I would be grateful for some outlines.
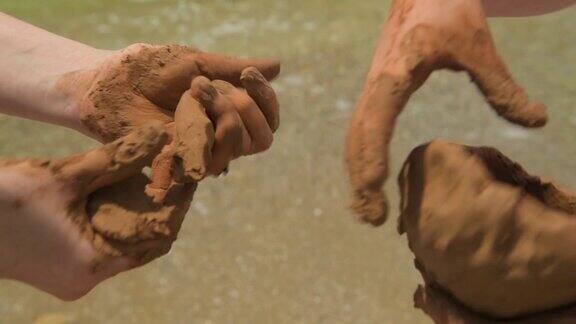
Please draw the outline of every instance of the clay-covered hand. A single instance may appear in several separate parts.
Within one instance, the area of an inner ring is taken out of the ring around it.
[[[264,112],[271,112],[277,127],[278,103],[274,91],[263,75],[254,66],[244,69],[240,78],[245,90],[239,89],[226,81],[218,80],[210,81],[207,77],[200,76],[193,79],[189,89],[182,95],[174,113],[174,122],[168,124],[170,139],[169,143],[155,159],[152,166],[152,182],[147,188],[146,192],[155,202],[162,203],[171,186],[199,182],[207,173],[218,174],[227,167],[229,161],[241,156],[253,154],[265,150],[271,144],[273,133],[272,123],[267,122]],[[215,123],[216,129],[212,128]]]
[[[484,317],[469,310],[457,303],[448,295],[444,292],[427,284],[426,286],[419,286],[414,295],[414,301],[415,307],[420,309],[424,312],[437,324],[485,324],[494,323],[494,320]],[[534,315],[516,320],[511,320],[505,321],[505,323],[516,324],[537,324],[541,323],[558,324],[567,324],[576,322],[576,307],[566,308]]]
[[[141,128],[130,134],[106,145],[83,154],[62,159],[46,160],[27,159],[0,163],[0,277],[9,278],[27,283],[65,300],[78,299],[102,281],[121,272],[143,264],[167,252],[174,240],[184,214],[188,209],[194,186],[175,188],[164,205],[157,205],[145,199],[144,190],[147,178],[140,172],[164,146],[167,136],[161,124]]]
[[[545,125],[547,118],[546,109],[542,104],[529,101],[524,90],[514,81],[504,63],[497,53],[487,24],[481,0],[394,0],[377,48],[368,77],[354,115],[347,140],[347,159],[352,189],[352,207],[364,221],[378,226],[386,220],[388,207],[382,187],[388,175],[388,163],[389,147],[396,119],[412,94],[423,84],[432,72],[439,69],[465,70],[484,96],[489,105],[501,116],[511,122],[528,127],[539,127]]]
[[[231,160],[241,155],[253,154],[266,150],[272,143],[273,133],[279,126],[279,105],[273,90],[268,82],[277,76],[280,70],[279,61],[264,59],[240,59],[202,52],[186,46],[174,45],[159,46],[144,44],[136,44],[115,52],[107,52],[103,61],[93,68],[67,74],[59,80],[57,88],[72,99],[84,127],[83,132],[104,142],[109,142],[127,134],[137,127],[153,121],[159,121],[168,124],[173,123],[175,111],[182,96],[190,87],[191,81],[198,77],[225,82],[232,87],[226,95],[236,98],[232,103],[220,104],[206,111],[215,127],[215,141],[207,173],[216,175],[225,170]]]

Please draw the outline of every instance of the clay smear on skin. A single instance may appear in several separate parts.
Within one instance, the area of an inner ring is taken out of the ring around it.
[[[273,120],[277,113],[271,115],[266,112],[278,110],[278,103],[270,85],[256,68],[247,68],[242,71],[239,66],[248,62],[213,54],[204,53],[188,47],[176,45],[160,46],[136,44],[112,55],[96,70],[71,73],[61,78],[55,87],[79,104],[83,123],[88,133],[104,142],[109,142],[128,134],[136,128],[151,122],[165,124],[169,138],[168,143],[152,162],[151,178],[140,175],[102,189],[92,195],[88,204],[91,224],[96,234],[95,246],[108,255],[134,255],[140,242],[161,241],[144,259],[165,253],[174,239],[198,182],[206,176],[214,140],[214,130],[205,108],[205,104],[212,104],[218,94],[206,77],[196,77],[212,87],[212,96],[190,82],[191,77],[202,75],[212,78],[216,76],[241,83],[256,102],[262,105],[264,113],[274,129],[278,127],[278,120]],[[263,73],[269,77],[275,76],[279,70],[278,62],[264,60],[254,60],[255,64],[263,67]],[[81,85],[81,91],[73,91],[77,84]]]
[[[476,0],[394,0],[390,15],[382,34],[367,81],[353,118],[347,140],[347,161],[352,189],[352,207],[362,220],[375,225],[383,224],[387,216],[388,205],[382,187],[388,176],[389,147],[396,120],[412,94],[419,89],[433,71],[443,69],[466,71],[491,106],[499,115],[513,123],[528,127],[539,127],[546,123],[546,109],[542,104],[530,102],[524,90],[514,82],[504,63],[496,52],[480,1]]]
[[[273,79],[279,72],[280,66],[278,62],[273,60],[243,60],[199,51],[193,48],[179,45],[162,45],[134,44],[121,51],[112,53],[97,69],[74,72],[63,76],[56,85],[57,89],[79,105],[83,125],[88,133],[104,142],[109,142],[127,134],[135,128],[149,121],[159,121],[167,124],[173,122],[174,113],[183,93],[190,88],[191,79],[202,75],[212,80],[221,79],[239,85],[243,68],[251,65],[256,66],[267,79]]]
[[[183,94],[175,113],[175,121],[167,125],[169,142],[154,159],[151,179],[142,174],[99,190],[91,196],[88,205],[91,223],[95,231],[109,243],[104,251],[107,255],[132,255],[136,253],[138,258],[144,263],[168,252],[172,243],[176,238],[179,229],[191,202],[198,182],[204,177],[211,149],[214,142],[214,133],[212,125],[203,108],[192,96],[197,89],[193,88]],[[142,251],[134,251],[137,243],[155,241],[153,248]]]
[[[413,151],[401,171],[399,182],[402,197],[399,230],[407,234],[409,245],[426,282],[448,292],[464,305],[477,312],[496,318],[512,318],[549,310],[576,302],[576,254],[572,251],[576,243],[576,195],[541,177],[530,175],[519,165],[492,148],[473,148],[440,141],[435,141]]]
[[[223,80],[210,80],[201,76],[194,79],[189,90],[184,93],[176,109],[174,116],[175,122],[168,124],[169,132],[172,136],[170,143],[154,161],[152,167],[152,182],[147,186],[146,191],[156,202],[162,202],[164,196],[173,184],[195,183],[201,180],[207,175],[213,147],[215,140],[215,131],[210,120],[207,115],[209,111],[216,111],[216,105],[223,104],[229,104],[231,109],[242,106],[243,96],[248,95],[256,102],[274,130],[278,128],[279,122],[277,118],[279,106],[273,89],[261,73],[252,66],[243,70],[240,81],[245,88],[246,93]],[[241,135],[235,136],[240,141]],[[240,96],[233,95],[236,91]],[[224,98],[228,100],[219,100]]]
[[[31,159],[3,162],[1,166],[18,168],[18,172],[30,172],[32,176],[40,174],[48,174],[53,180],[53,185],[61,187],[60,198],[65,205],[61,207],[87,241],[92,242],[95,249],[103,256],[114,256],[129,255],[144,260],[165,252],[173,240],[175,230],[179,225],[178,221],[184,214],[191,199],[194,187],[184,187],[179,192],[178,199],[174,198],[177,193],[173,193],[167,203],[161,205],[148,203],[143,196],[144,186],[149,180],[141,171],[160,151],[166,142],[167,136],[162,125],[157,123],[140,128],[128,135],[89,152],[61,159],[49,160],[37,160]],[[154,245],[143,246],[138,244],[141,240],[157,240]],[[152,231],[155,231],[162,235],[148,235]],[[41,190],[30,194],[43,194]],[[99,260],[95,262],[97,268]]]

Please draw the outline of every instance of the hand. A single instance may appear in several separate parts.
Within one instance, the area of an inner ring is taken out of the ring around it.
[[[174,112],[180,99],[195,78],[202,76],[210,80],[221,80],[229,83],[220,103],[207,112],[215,127],[215,139],[212,159],[210,163],[208,173],[217,175],[227,168],[229,162],[239,156],[257,153],[269,148],[273,139],[272,133],[279,127],[278,101],[267,80],[273,79],[279,72],[280,66],[276,60],[238,59],[205,53],[188,47],[175,45],[165,46],[156,46],[144,44],[135,44],[121,51],[109,53],[98,66],[62,76],[57,85],[58,89],[72,98],[83,125],[82,131],[104,142],[109,142],[127,134],[135,128],[152,121],[158,121],[168,124],[174,121]],[[263,93],[256,90],[268,89]]]
[[[25,282],[65,300],[77,299],[85,294],[100,282],[121,272],[143,264],[167,252],[175,238],[192,196],[194,186],[174,188],[164,205],[153,204],[143,192],[147,179],[140,172],[162,148],[168,136],[159,125],[145,127],[100,148],[73,157],[45,161],[29,159],[17,161],[3,161],[0,165],[0,182],[2,195],[0,199],[0,276]]]
[[[513,123],[528,127],[541,127],[547,122],[546,109],[542,104],[529,102],[524,90],[514,82],[504,63],[497,53],[487,25],[481,2],[477,0],[395,0],[390,10],[390,14],[382,33],[364,89],[358,102],[347,139],[347,160],[352,189],[352,207],[359,215],[361,219],[374,225],[381,225],[386,219],[388,206],[382,187],[388,175],[388,152],[395,122],[410,97],[426,80],[433,71],[440,69],[465,70],[493,108],[499,115]]]
[[[257,153],[267,148],[272,140],[272,131],[261,111],[271,111],[273,116],[277,116],[278,104],[273,90],[266,80],[256,68],[251,67],[244,70],[240,78],[246,90],[242,91],[222,80],[210,81],[207,77],[200,76],[193,79],[190,89],[183,94],[174,112],[174,122],[167,125],[172,136],[170,142],[155,159],[152,166],[151,182],[146,191],[153,200],[159,204],[163,201],[171,186],[189,183],[195,183],[203,179],[206,173],[218,174],[227,167],[229,161],[240,156]],[[228,125],[235,128],[217,128],[215,133],[208,116],[217,125]],[[256,103],[265,109],[258,109]]]
[[[444,292],[431,286],[419,286],[414,295],[414,299],[415,307],[420,309],[426,313],[437,324],[484,324],[493,323],[494,321],[472,312],[460,305]],[[530,316],[526,318],[515,320],[509,320],[504,323],[525,324],[536,324],[540,323],[559,324],[567,324],[576,322],[576,306],[558,310]]]

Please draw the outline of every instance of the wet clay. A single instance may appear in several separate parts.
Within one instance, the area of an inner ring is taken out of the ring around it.
[[[495,149],[467,147],[442,141],[435,141],[415,149],[404,164],[398,181],[401,193],[399,231],[407,234],[410,249],[415,253],[416,264],[427,284],[440,288],[472,310],[493,318],[511,318],[549,310],[576,302],[576,251],[576,195],[541,177],[530,175],[520,166]]]
[[[190,183],[194,184],[206,177],[207,167],[211,157],[211,150],[214,143],[214,129],[205,109],[197,99],[201,97],[203,101],[214,100],[213,95],[204,91],[204,83],[211,83],[208,79],[200,77],[193,80],[190,90],[183,94],[175,112],[174,121],[168,125],[169,132],[172,136],[170,142],[154,160],[152,166],[151,182],[146,188],[146,193],[157,203],[163,202],[171,186]]]
[[[246,98],[254,100],[266,118],[272,129],[277,129],[279,125],[278,116],[279,105],[273,90],[263,75],[254,67],[248,67],[241,72],[240,81],[244,89],[237,88],[232,84],[223,80],[210,80],[206,77],[200,76],[193,79],[190,88],[183,94],[174,114],[174,122],[168,124],[168,131],[171,136],[170,144],[165,147],[152,164],[151,182],[146,189],[147,194],[152,197],[155,202],[162,202],[170,187],[175,184],[195,183],[203,179],[207,174],[215,138],[215,131],[211,120],[207,115],[215,116],[217,110],[227,109],[237,111],[245,106]],[[241,134],[235,137],[241,141]]]
[[[167,142],[168,136],[164,127],[160,122],[141,127],[128,135],[89,152],[62,159],[48,160],[27,159],[1,162],[1,166],[13,168],[17,171],[27,173],[31,176],[42,177],[47,174],[52,180],[47,182],[53,187],[30,193],[45,195],[46,191],[58,192],[57,207],[61,204],[62,210],[77,227],[84,238],[89,241],[102,257],[115,256],[132,256],[142,262],[147,262],[167,252],[174,239],[190,203],[196,185],[186,185],[172,188],[163,204],[153,203],[144,192],[144,187],[150,181],[141,172],[161,151]]]
[[[365,86],[353,117],[347,140],[347,161],[352,189],[352,207],[362,220],[378,226],[386,220],[388,207],[382,187],[388,176],[389,147],[396,120],[412,94],[419,89],[433,71],[443,69],[466,71],[493,109],[506,120],[527,127],[541,127],[547,122],[546,108],[540,103],[530,102],[524,90],[516,84],[505,65],[497,53],[488,27],[480,0],[395,0],[392,4],[389,17],[383,30]]]
[[[196,183],[183,184],[171,186],[161,203],[155,202],[150,196],[145,193],[144,189],[150,181],[146,175],[141,174],[97,191],[91,195],[88,201],[87,210],[92,227],[98,235],[94,241],[99,250],[107,255],[118,256],[132,256],[145,263],[167,253],[175,239],[190,205],[196,187]],[[148,247],[142,248],[143,243]]]

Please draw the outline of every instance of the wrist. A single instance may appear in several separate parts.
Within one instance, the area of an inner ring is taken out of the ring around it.
[[[0,112],[21,117],[60,125],[81,130],[81,126],[72,93],[78,92],[84,85],[86,77],[81,78],[83,82],[76,82],[70,85],[69,89],[62,89],[57,87],[58,81],[65,75],[87,71],[96,67],[104,58],[108,52],[96,49],[86,45],[50,33],[41,29],[0,13],[0,41],[1,45],[0,50]]]
[[[61,113],[60,119],[62,125],[70,128],[89,136],[94,137],[86,128],[82,122],[82,112],[83,102],[89,94],[90,89],[93,85],[95,81],[101,66],[114,52],[105,50],[100,50],[92,48],[86,48],[77,52],[69,65],[59,73],[54,75],[48,80],[47,97],[50,97],[53,102],[56,106],[56,110]]]

